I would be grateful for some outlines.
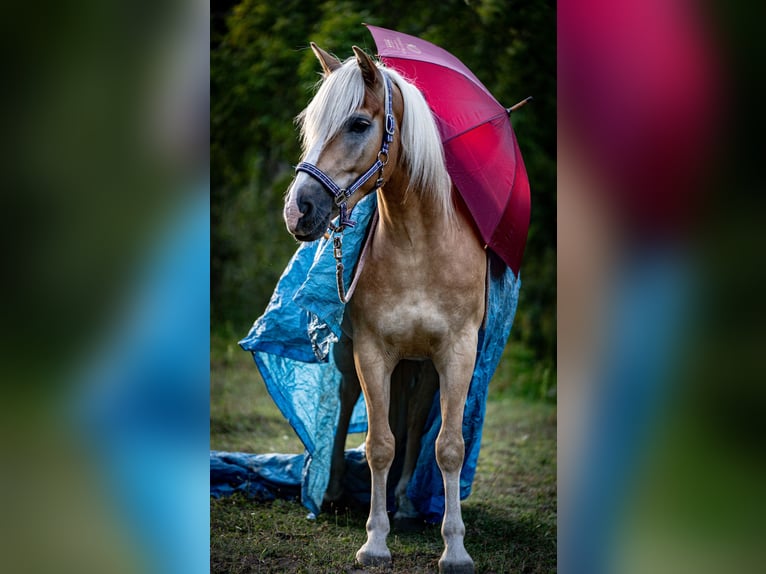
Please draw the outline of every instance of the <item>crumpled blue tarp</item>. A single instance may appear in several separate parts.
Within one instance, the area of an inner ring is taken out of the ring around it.
[[[280,279],[264,314],[256,320],[249,333],[240,343],[243,349],[251,352],[270,394],[305,446],[301,479],[301,501],[308,509],[318,514],[329,479],[332,447],[340,408],[339,392],[340,374],[333,360],[332,346],[340,340],[344,308],[337,295],[332,241],[321,239],[314,242],[301,244]],[[495,370],[510,332],[518,300],[520,281],[496,256],[490,255],[490,278],[487,319],[479,337],[477,360],[465,409],[463,427],[466,455],[461,475],[460,491],[462,500],[469,495],[477,464],[489,382]],[[438,391],[425,427],[420,456],[407,493],[415,507],[428,521],[439,522],[444,512],[443,482],[434,454],[435,440],[441,424]],[[376,195],[371,194],[359,202],[352,213],[358,225],[343,236],[343,254],[345,285],[349,284],[364,241],[366,230],[376,207]],[[350,433],[366,431],[366,410],[361,396],[351,420]]]
[[[304,456],[299,454],[253,454],[210,451],[211,491],[215,497],[224,496],[239,492],[260,501],[270,501],[276,498],[295,499],[299,498]]]

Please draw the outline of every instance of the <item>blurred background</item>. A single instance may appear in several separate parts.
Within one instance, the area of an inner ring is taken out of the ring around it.
[[[374,55],[374,41],[362,22],[389,28],[426,39],[450,51],[466,64],[506,108],[532,94],[534,101],[514,114],[512,118],[532,187],[532,212],[530,230],[522,270],[522,291],[511,339],[493,386],[526,397],[556,402],[555,358],[556,346],[555,288],[556,274],[555,239],[555,103],[555,9],[550,1],[511,2],[448,0],[443,2],[334,0],[313,3],[298,1],[273,3],[256,0],[212,2],[211,75],[211,238],[211,313],[214,348],[235,344],[264,310],[277,281],[298,244],[286,231],[282,220],[283,197],[301,153],[294,118],[308,103],[319,79],[319,65],[308,46],[311,40],[343,60],[352,55],[351,45],[357,45]]]

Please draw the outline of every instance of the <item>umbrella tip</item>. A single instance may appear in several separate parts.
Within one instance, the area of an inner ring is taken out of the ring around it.
[[[522,107],[528,103],[533,100],[533,96],[530,96],[510,107],[505,109],[508,115],[509,115],[513,112]]]

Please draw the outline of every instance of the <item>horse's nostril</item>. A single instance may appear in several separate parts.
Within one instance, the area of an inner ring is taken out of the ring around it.
[[[302,217],[307,218],[311,216],[315,208],[314,204],[311,200],[304,196],[299,196],[297,199],[298,208],[302,215]]]

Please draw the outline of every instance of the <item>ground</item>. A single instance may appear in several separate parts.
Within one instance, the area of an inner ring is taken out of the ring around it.
[[[518,398],[505,391],[507,385],[491,383],[480,456],[471,496],[462,503],[466,531],[465,546],[475,560],[477,573],[548,573],[556,571],[556,406],[551,402]],[[378,569],[358,569],[354,564],[354,555],[365,539],[366,510],[341,508],[320,514],[315,521],[306,519],[308,511],[297,502],[279,500],[264,504],[238,496],[211,500],[211,573],[375,573]],[[257,453],[274,452],[303,452],[301,444],[270,398],[249,355],[230,343],[214,344],[211,372],[211,449]],[[422,573],[437,572],[442,543],[438,525],[419,532],[390,532],[389,546],[393,556],[393,572]],[[364,435],[350,435],[347,445],[359,446]]]

